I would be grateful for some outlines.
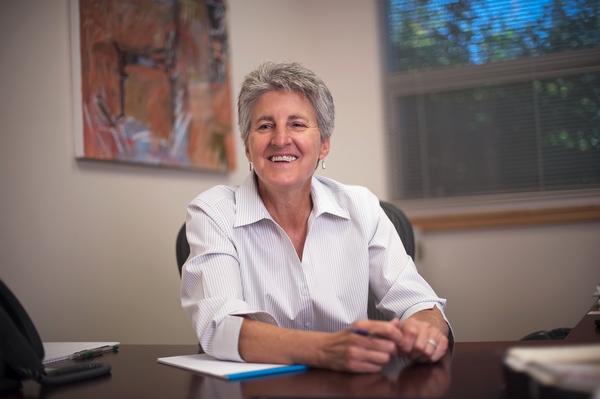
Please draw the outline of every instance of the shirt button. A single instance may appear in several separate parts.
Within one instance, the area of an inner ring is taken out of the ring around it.
[[[311,325],[311,323],[309,322],[307,322],[303,325],[307,328],[309,328]]]
[[[304,294],[306,296],[308,293],[309,292],[305,289],[304,288],[301,292],[303,296]]]

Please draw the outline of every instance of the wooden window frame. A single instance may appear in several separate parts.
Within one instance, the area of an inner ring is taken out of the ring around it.
[[[551,208],[506,210],[482,212],[463,213],[422,216],[409,216],[411,223],[417,228],[424,232],[444,231],[481,228],[491,228],[515,226],[530,225],[600,221],[600,204],[585,205]]]

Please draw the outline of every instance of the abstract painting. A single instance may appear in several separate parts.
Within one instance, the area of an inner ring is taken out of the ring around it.
[[[71,12],[73,69],[75,86],[75,142],[77,158],[82,158],[219,171],[233,171],[235,164],[226,10],[225,0],[71,0]]]

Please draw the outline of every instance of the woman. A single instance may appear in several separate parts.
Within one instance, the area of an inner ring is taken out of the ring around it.
[[[238,99],[239,125],[251,171],[240,187],[217,186],[200,195],[188,206],[187,235],[192,252],[183,268],[182,285],[182,304],[205,351],[217,358],[240,361],[297,364],[356,372],[376,372],[397,353],[417,361],[438,361],[447,350],[449,329],[442,312],[445,303],[417,273],[413,262],[406,253],[395,229],[379,205],[378,199],[365,188],[345,185],[312,174],[329,153],[334,121],[333,98],[324,83],[311,71],[296,63],[265,62],[245,78]],[[389,322],[366,320],[369,283],[380,303],[379,308],[394,319]]]

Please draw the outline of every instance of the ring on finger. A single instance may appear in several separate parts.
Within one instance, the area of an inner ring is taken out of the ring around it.
[[[437,349],[438,344],[436,343],[437,342],[431,339],[427,339],[429,340],[427,342],[431,344],[434,348],[435,349]]]

